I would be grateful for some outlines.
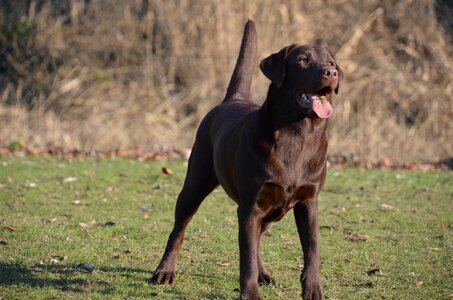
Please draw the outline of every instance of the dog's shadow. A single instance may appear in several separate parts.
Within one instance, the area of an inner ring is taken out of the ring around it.
[[[98,293],[107,296],[114,296],[117,292],[117,285],[113,284],[109,277],[102,280],[102,275],[98,276],[97,273],[107,273],[116,277],[124,277],[131,280],[126,283],[127,287],[133,289],[143,288],[144,279],[150,276],[150,272],[146,269],[117,267],[112,267],[96,266],[92,272],[89,272],[77,265],[65,264],[38,264],[30,266],[26,266],[21,263],[10,263],[0,262],[0,287],[4,288],[21,286],[33,288],[52,288],[63,292],[76,293],[86,293],[92,291],[95,284],[97,286],[93,289]],[[184,295],[177,288],[173,287],[169,289],[164,289],[163,292],[173,299],[185,299]],[[203,294],[202,299],[228,299],[225,295],[216,292]],[[151,298],[155,298],[159,296],[150,285],[150,289],[147,296]],[[212,277],[200,274],[194,276],[207,279],[213,279]],[[123,288],[125,283],[120,284]]]
[[[0,285],[4,286],[26,286],[34,288],[43,288],[50,287],[67,292],[84,292],[83,286],[87,285],[89,279],[75,278],[75,271],[70,267],[59,265],[36,265],[28,267],[20,263],[2,263],[0,265]],[[108,283],[103,281],[99,281],[98,284],[104,287],[108,290]],[[52,274],[59,275],[58,278],[54,278],[58,276],[50,276],[49,275],[48,271]]]
[[[96,267],[92,273],[87,271],[76,265],[56,264],[50,264],[46,265],[40,264],[29,266],[19,263],[8,263],[0,262],[0,286],[6,287],[11,286],[25,286],[35,288],[43,288],[50,287],[64,292],[85,293],[88,291],[90,286],[96,285],[96,292],[105,295],[111,295],[115,293],[115,285],[111,284],[107,279],[102,279],[101,276],[93,276],[93,273],[115,273],[115,276],[136,277],[144,277],[143,273],[149,273],[148,270],[118,267]],[[137,285],[140,285],[140,279],[137,279]],[[133,282],[127,285],[134,285]]]

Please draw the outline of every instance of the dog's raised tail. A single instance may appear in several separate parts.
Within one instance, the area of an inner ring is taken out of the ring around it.
[[[251,84],[256,63],[257,43],[257,35],[255,25],[252,20],[248,20],[245,26],[243,37],[238,58],[228,86],[224,101],[228,101],[230,99],[251,99]]]

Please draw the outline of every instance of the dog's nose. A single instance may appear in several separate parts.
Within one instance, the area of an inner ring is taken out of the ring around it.
[[[338,76],[338,71],[336,69],[332,68],[327,68],[326,70],[325,68],[323,75],[328,79],[333,80],[331,79],[336,79]]]

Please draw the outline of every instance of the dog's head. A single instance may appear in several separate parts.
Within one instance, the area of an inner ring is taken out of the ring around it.
[[[325,47],[292,44],[262,60],[260,64],[260,68],[266,77],[272,81],[272,84],[290,94],[291,98],[293,98],[297,108],[306,115],[315,116],[322,118],[328,118],[332,113],[331,99],[334,92],[338,93],[341,82],[343,78],[343,72],[336,62],[331,52]]]

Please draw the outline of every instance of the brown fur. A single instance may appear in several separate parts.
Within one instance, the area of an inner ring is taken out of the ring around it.
[[[162,259],[150,281],[157,284],[173,284],[177,254],[183,241],[185,228],[205,197],[220,183],[226,192],[238,205],[240,260],[240,283],[242,299],[259,299],[258,284],[273,282],[263,265],[260,256],[260,238],[271,222],[280,220],[292,207],[304,254],[304,269],[301,275],[304,299],[323,299],[322,287],[319,272],[320,266],[317,215],[317,197],[324,183],[326,172],[327,139],[326,135],[327,119],[319,119],[311,109],[302,109],[296,99],[299,93],[314,93],[322,89],[328,89],[327,98],[330,102],[333,91],[337,92],[343,75],[332,55],[325,47],[313,46],[291,45],[261,61],[260,68],[272,82],[266,99],[261,107],[247,100],[242,96],[250,96],[251,75],[255,64],[256,33],[249,21],[246,27],[239,57],[247,58],[238,61],[229,86],[226,99],[207,114],[199,126],[190,159],[186,178],[176,206],[175,223]]]

